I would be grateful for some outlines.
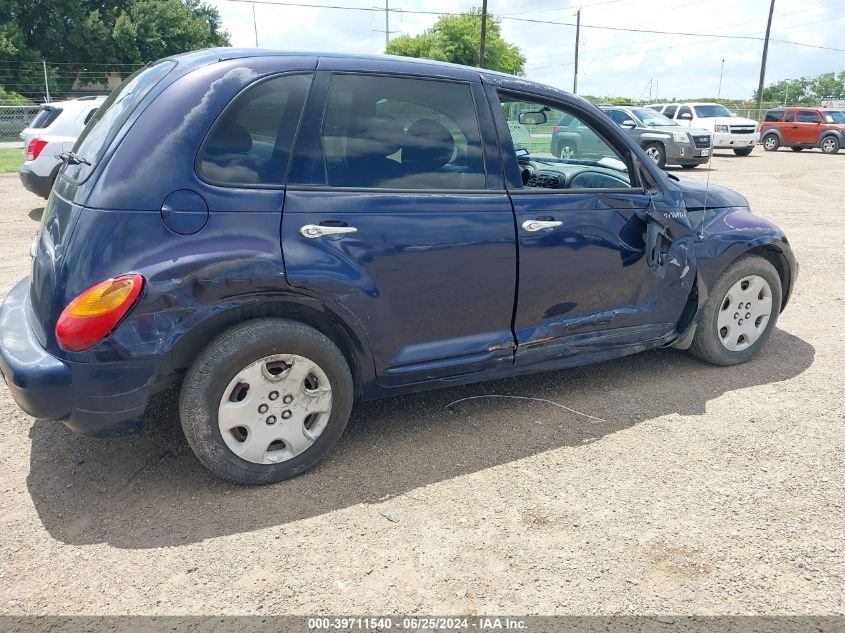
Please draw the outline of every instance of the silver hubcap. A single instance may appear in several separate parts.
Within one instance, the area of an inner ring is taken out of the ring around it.
[[[827,139],[822,143],[822,148],[826,151],[830,152],[833,150],[834,146],[835,145],[833,140],[831,139]]]
[[[659,165],[661,158],[661,153],[659,149],[654,147],[651,147],[646,150],[647,157],[648,156],[654,164]]]
[[[768,282],[760,276],[752,275],[738,280],[729,290],[722,302],[717,320],[718,336],[723,346],[730,351],[741,351],[753,345],[765,330],[772,313],[772,293]]]
[[[574,148],[569,145],[565,145],[560,149],[559,158],[566,159],[571,158],[574,154]]]
[[[218,423],[222,438],[231,451],[246,461],[259,464],[273,464],[293,458],[306,450],[316,441],[327,425],[332,408],[332,390],[325,372],[311,360],[299,355],[282,354],[265,357],[248,365],[236,374],[223,393],[218,410]]]
[[[770,150],[774,148],[776,143],[776,139],[772,137],[768,137],[765,141],[765,147]]]

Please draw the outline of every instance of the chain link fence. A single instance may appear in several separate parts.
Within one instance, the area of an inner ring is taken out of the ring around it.
[[[26,128],[40,110],[40,106],[36,105],[0,105],[0,142],[18,142],[21,140],[19,135],[22,130]]]

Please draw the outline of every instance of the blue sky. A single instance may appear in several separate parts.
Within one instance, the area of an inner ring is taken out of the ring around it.
[[[586,0],[580,3],[563,0],[488,0],[488,10],[501,17],[504,38],[520,46],[527,58],[527,78],[570,90],[572,85],[575,28],[542,21],[574,22],[574,13],[580,6],[582,25],[763,37],[770,0]],[[721,96],[749,99],[757,84],[762,48],[762,41],[681,37],[583,28],[581,34],[581,56],[578,93],[648,99],[650,82],[653,97],[700,97],[716,95],[722,59],[726,60]],[[384,13],[256,4],[259,46],[271,48],[367,53],[383,53],[384,44]],[[777,0],[771,38],[845,49],[845,0],[812,0],[800,3]],[[845,69],[845,53],[771,42],[767,67],[766,82]],[[219,9],[234,46],[254,46],[252,5],[227,0],[210,0]],[[480,5],[480,0],[390,0],[391,8],[453,12]],[[418,34],[437,20],[435,15],[390,14],[392,36]],[[383,0],[299,0],[306,3],[364,7],[383,6]],[[541,20],[537,23],[520,22],[506,17]]]

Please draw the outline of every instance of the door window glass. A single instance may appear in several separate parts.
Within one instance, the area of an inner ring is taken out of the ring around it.
[[[819,123],[821,119],[817,113],[812,111],[799,111],[797,117],[797,122],[810,123]]]
[[[765,118],[765,122],[781,122],[783,115],[783,111],[777,110],[767,111]]]
[[[631,179],[625,158],[604,139],[609,130],[600,133],[592,126],[571,113],[539,102],[531,102],[503,95],[499,98],[518,159],[523,185],[526,189],[553,189],[562,191],[581,189],[617,189],[630,187]]]
[[[666,117],[671,119],[674,118],[675,114],[677,110],[677,106],[671,105],[673,106],[667,106],[663,112],[661,113]]]
[[[794,121],[795,113],[794,111],[790,111],[786,113],[785,120],[787,122],[792,122]]]
[[[632,117],[625,112],[620,110],[611,110],[607,112],[612,119],[612,120],[619,125],[622,125],[623,122],[627,120],[632,120]]]
[[[228,186],[282,186],[286,168],[303,106],[311,81],[311,75],[302,74],[277,77],[257,84],[242,92],[223,114],[204,144],[198,162],[200,175],[210,183]]]
[[[690,108],[686,106],[682,106],[684,107],[681,107],[678,113],[678,118],[682,118],[683,117],[689,119],[693,118],[692,117],[692,112]],[[684,116],[687,115],[686,117]]]
[[[322,132],[327,182],[331,186],[373,188],[470,190],[485,188],[485,176],[479,126],[471,90],[468,84],[406,78],[338,74],[332,78]]]

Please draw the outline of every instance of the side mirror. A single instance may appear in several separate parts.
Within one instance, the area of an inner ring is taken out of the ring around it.
[[[531,125],[539,125],[547,123],[547,117],[545,112],[541,110],[542,111],[535,111],[523,112],[519,114],[518,120],[520,124]]]
[[[683,113],[678,116],[678,119],[685,120],[692,120],[693,116],[689,113]]]
[[[621,123],[621,127],[624,128],[628,129],[632,129],[636,127],[636,123],[632,120],[630,119],[626,119]]]

